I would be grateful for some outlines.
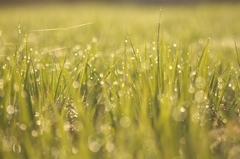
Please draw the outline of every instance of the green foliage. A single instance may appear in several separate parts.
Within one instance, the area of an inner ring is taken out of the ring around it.
[[[33,10],[32,6],[12,7],[10,13],[7,7],[0,9],[0,69],[0,158],[34,158],[38,159],[47,158],[104,158],[144,159],[153,158],[180,159],[237,158],[240,154],[239,100],[240,95],[239,60],[239,36],[237,11],[240,5],[230,6],[210,6],[206,5],[186,7],[178,6],[169,6],[163,7],[161,22],[157,25],[159,7],[127,6],[99,6],[82,4],[74,6],[55,6],[56,10],[52,10],[52,6],[39,6]],[[76,27],[80,23],[90,23],[80,27]],[[18,13],[21,17],[15,17],[14,11]],[[208,39],[209,34],[212,38]]]

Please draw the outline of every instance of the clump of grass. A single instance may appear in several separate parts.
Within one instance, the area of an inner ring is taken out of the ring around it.
[[[169,45],[160,29],[152,34],[154,41],[150,43],[135,40],[134,35],[128,34],[126,39],[116,40],[119,48],[112,53],[107,46],[103,47],[102,43],[106,41],[105,36],[97,38],[95,36],[81,45],[75,45],[76,41],[70,40],[58,44],[57,49],[42,48],[31,39],[35,36],[31,33],[25,35],[19,32],[15,48],[2,47],[3,53],[0,60],[0,112],[1,116],[0,135],[1,142],[0,153],[0,158],[74,158],[78,157],[87,158],[124,158],[128,159],[159,158],[236,158],[239,154],[240,143],[238,138],[240,134],[239,127],[239,67],[236,67],[239,62],[237,44],[235,50],[230,50],[237,53],[237,60],[230,63],[224,61],[224,57],[212,57],[211,46],[211,40],[206,40],[205,46],[199,54],[179,44]],[[54,39],[47,44],[54,46],[60,33],[47,32],[46,37]],[[62,34],[71,34],[71,30],[68,30]],[[67,42],[70,46],[65,47]]]

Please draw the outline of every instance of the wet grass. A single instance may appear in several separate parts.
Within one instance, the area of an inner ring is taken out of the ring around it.
[[[84,4],[77,5],[2,7],[0,11],[0,137],[0,158],[40,158],[103,158],[145,159],[152,158],[179,159],[206,159],[210,158],[223,159],[228,158],[237,159],[240,154],[239,99],[240,95],[239,58],[240,35],[238,15],[239,5],[155,6],[123,6]],[[72,27],[91,22],[91,24],[79,27]],[[159,8],[162,8],[160,23],[159,20]]]

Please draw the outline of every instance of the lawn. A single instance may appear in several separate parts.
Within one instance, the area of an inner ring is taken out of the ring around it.
[[[0,159],[24,159],[28,158],[41,159],[73,159],[77,158],[90,159],[227,159],[237,159],[240,155],[240,66],[240,25],[239,16],[240,4],[201,4],[179,5],[149,5],[103,4],[84,3],[80,4],[0,6],[0,142]]]

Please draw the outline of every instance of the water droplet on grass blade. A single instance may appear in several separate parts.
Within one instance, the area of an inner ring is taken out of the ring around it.
[[[1,141],[2,141],[2,147],[3,151],[11,151],[12,147],[12,142],[8,137],[4,136]]]
[[[220,77],[218,77],[218,82],[222,82],[224,80]]]
[[[13,144],[13,152],[20,153],[21,151],[21,146],[17,144]]]
[[[105,111],[109,112],[112,108],[111,106],[105,106]]]
[[[72,88],[76,88],[75,89],[79,87],[80,85],[78,81],[74,81],[72,85],[74,87]]]
[[[125,91],[121,90],[120,91],[119,89],[118,94],[121,98],[125,93]]]
[[[223,123],[227,124],[225,123],[227,123],[227,119],[223,119]]]
[[[91,50],[92,47],[89,43],[87,46],[87,50]]]
[[[96,43],[98,41],[96,37],[95,36],[92,40],[93,43]]]
[[[38,132],[36,130],[32,130],[31,134],[33,137],[37,137],[38,136]]]
[[[89,148],[92,152],[98,152],[100,150],[100,146],[98,142],[94,141],[92,142],[91,142],[88,144]]]
[[[72,152],[73,154],[77,154],[79,151],[77,148],[73,147],[72,148]]]
[[[204,91],[200,90],[201,91],[197,91],[195,95],[195,100],[199,103],[203,102],[206,98],[205,95]]]
[[[179,110],[182,112],[185,112],[186,109],[183,107]]]
[[[114,151],[115,147],[113,143],[107,143],[105,147],[108,152],[110,152]]]
[[[65,131],[69,131],[71,127],[71,126],[67,121],[64,125],[64,129]]]
[[[191,84],[188,90],[189,92],[190,93],[194,93],[195,89]]]
[[[115,81],[114,80],[113,85],[118,85],[118,83],[119,82]]]
[[[8,105],[7,108],[7,113],[11,115],[14,114],[15,111],[14,106],[10,105]]]
[[[218,83],[218,88],[221,89],[223,88],[223,84]]]
[[[23,131],[27,129],[27,128],[26,124],[21,123],[23,124],[20,125],[20,129],[23,130]]]
[[[120,125],[124,128],[126,128],[130,127],[131,123],[131,119],[127,116],[125,116],[120,119]]]
[[[180,121],[178,122],[185,120],[187,116],[187,110],[186,112],[185,108],[181,107],[183,108],[177,107],[173,109],[172,116],[175,121]]]
[[[37,125],[41,125],[41,121],[39,120],[37,120],[36,123]]]
[[[27,96],[27,92],[26,91],[22,91],[21,96],[24,98],[28,97]]]
[[[17,92],[21,89],[20,88],[18,84],[16,82],[14,85],[14,91]]]
[[[95,84],[94,83],[92,80],[88,80],[87,82],[87,86],[90,87],[91,87]]]

